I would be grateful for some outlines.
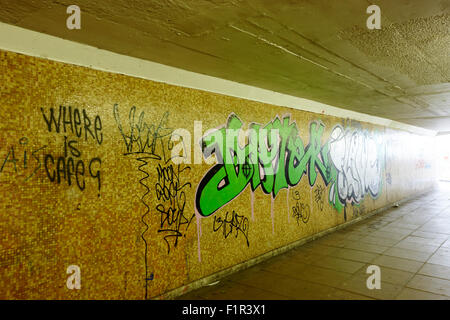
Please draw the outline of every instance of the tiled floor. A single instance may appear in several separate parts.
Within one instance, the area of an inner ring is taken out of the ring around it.
[[[178,298],[181,299],[225,299],[230,300],[263,299],[445,299],[450,300],[450,183],[441,183],[440,188],[424,196],[410,200],[399,207],[391,209],[302,246],[243,271],[234,274],[223,279],[216,285],[203,287]],[[381,289],[367,289],[366,282],[369,276],[366,272],[368,265],[378,265],[381,271]]]

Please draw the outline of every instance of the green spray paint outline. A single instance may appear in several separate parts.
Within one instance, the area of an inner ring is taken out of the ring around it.
[[[204,156],[206,158],[214,153],[220,162],[209,169],[203,177],[197,187],[195,201],[195,206],[200,217],[207,217],[239,196],[250,185],[253,193],[260,185],[263,192],[274,199],[280,190],[294,187],[299,184],[304,175],[307,175],[310,187],[314,187],[319,172],[328,190],[328,203],[341,213],[348,200],[341,201],[338,192],[337,181],[338,171],[329,156],[330,148],[330,138],[322,146],[322,139],[325,126],[320,118],[309,123],[309,143],[305,146],[300,136],[296,121],[291,121],[291,115],[287,114],[282,117],[276,115],[273,120],[264,125],[253,122],[248,123],[247,129],[243,129],[243,121],[234,113],[230,113],[227,119],[227,123],[211,131],[200,140]],[[256,163],[250,161],[252,156],[250,148],[261,149],[260,128],[270,131],[277,130],[279,143],[274,145],[271,141],[270,134],[263,135],[263,144],[267,141],[271,148],[276,145],[275,157],[267,159],[267,162],[260,162],[261,154],[256,155]],[[232,159],[227,158],[226,149],[226,130],[235,130],[240,134],[242,130],[247,131],[248,143],[241,148],[236,137],[233,138]],[[381,150],[382,146],[377,144],[377,156],[381,166],[380,175],[384,170],[384,161],[380,159]],[[381,175],[379,189],[376,196],[369,192],[373,199],[377,199],[381,194],[383,186],[383,179]],[[243,153],[243,162],[238,160],[238,150]],[[244,164],[246,169],[251,171],[247,174],[242,173]],[[294,167],[290,157],[297,159],[297,163]],[[264,180],[260,176],[261,167],[264,174]],[[276,164],[274,169],[273,163],[274,159]],[[364,192],[362,201],[367,193]],[[361,129],[368,133],[368,129]],[[226,162],[227,159],[233,163]],[[284,153],[284,157],[279,156]]]

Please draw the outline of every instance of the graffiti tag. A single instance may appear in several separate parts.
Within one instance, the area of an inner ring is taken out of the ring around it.
[[[213,229],[215,233],[220,229],[222,229],[223,235],[225,239],[234,232],[236,239],[240,233],[244,236],[248,247],[250,246],[248,238],[249,224],[249,219],[242,215],[238,215],[234,210],[230,213],[226,211],[225,217],[214,216]]]

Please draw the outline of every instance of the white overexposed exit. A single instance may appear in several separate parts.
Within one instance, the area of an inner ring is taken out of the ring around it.
[[[437,141],[436,145],[438,148],[437,152],[438,156],[438,170],[437,175],[439,180],[444,181],[450,181],[450,133],[445,135],[439,135],[436,137]]]

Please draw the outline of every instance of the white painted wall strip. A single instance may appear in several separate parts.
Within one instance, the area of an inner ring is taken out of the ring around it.
[[[28,55],[91,68],[104,71],[123,74],[164,83],[217,93],[265,103],[335,116],[363,121],[425,135],[436,135],[435,131],[414,126],[383,118],[343,109],[318,102],[238,83],[231,81],[204,75],[180,69],[141,59],[119,54],[71,41],[7,24],[0,22],[0,49]]]

